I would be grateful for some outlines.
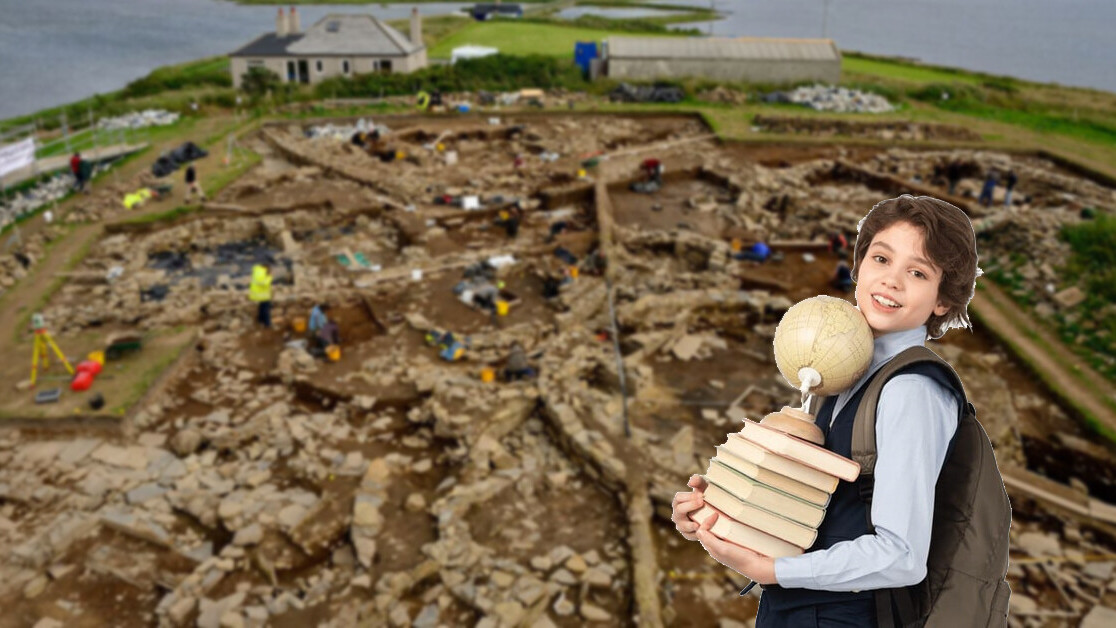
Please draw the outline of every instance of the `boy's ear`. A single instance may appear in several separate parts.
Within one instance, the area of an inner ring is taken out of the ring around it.
[[[933,310],[933,314],[937,316],[942,316],[946,314],[949,310],[949,306],[939,301],[937,305]]]

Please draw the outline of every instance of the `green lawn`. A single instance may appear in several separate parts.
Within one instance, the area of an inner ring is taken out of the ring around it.
[[[469,44],[494,47],[506,54],[535,54],[572,57],[575,43],[581,41],[600,41],[614,35],[632,35],[632,33],[559,26],[550,24],[504,22],[477,22],[456,32],[439,42],[428,54],[433,58],[450,58],[453,48]]]
[[[872,58],[867,58],[845,54],[842,59],[842,72],[893,79],[914,83],[944,83],[959,82],[969,84],[980,84],[983,79],[977,75],[961,72],[955,72]]]

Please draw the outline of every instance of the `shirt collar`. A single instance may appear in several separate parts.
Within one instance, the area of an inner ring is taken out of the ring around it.
[[[906,349],[913,346],[923,346],[927,337],[927,327],[923,325],[913,329],[893,332],[874,338],[873,354],[869,370],[861,380],[862,381],[876,371],[880,366]]]
[[[838,414],[850,397],[885,363],[909,347],[924,345],[927,337],[927,327],[923,325],[913,329],[888,333],[874,339],[873,354],[869,369],[853,386],[839,393],[834,407],[830,425],[835,421]]]

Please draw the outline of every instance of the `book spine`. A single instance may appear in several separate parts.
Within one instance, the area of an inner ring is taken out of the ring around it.
[[[754,430],[753,437],[755,441],[774,452],[804,465],[851,482],[856,480],[859,474],[859,465],[854,462],[828,450],[802,441],[798,441],[793,437],[773,429],[764,427],[754,422],[745,422],[745,431]]]
[[[740,457],[758,466],[794,479],[826,493],[833,493],[836,489],[839,478],[771,451],[740,433],[734,433],[728,445],[730,453],[747,454]]]
[[[785,517],[811,527],[819,525],[824,515],[825,510],[816,505],[772,487],[765,485],[742,474],[720,461],[714,460],[710,469],[710,473],[714,478],[725,477],[725,473],[733,475],[738,479],[748,483],[750,490],[748,495],[736,495],[742,500],[780,514]],[[713,469],[714,464],[720,469]]]
[[[830,495],[826,492],[770,469],[753,464],[722,447],[718,447],[716,459],[735,470],[761,483],[823,508],[828,505]]]
[[[803,553],[804,549],[728,517],[722,514],[712,526],[711,530],[715,535],[724,540],[747,548],[764,555],[774,558],[799,555]],[[702,523],[715,512],[709,507],[704,507],[691,515],[692,520]]]
[[[805,549],[812,545],[817,535],[816,529],[805,525],[740,499],[728,490],[705,477],[706,481],[716,490],[706,490],[706,503],[716,508],[735,520],[743,522],[764,532]]]

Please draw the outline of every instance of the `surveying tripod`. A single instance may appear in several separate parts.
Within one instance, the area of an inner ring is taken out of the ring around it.
[[[71,375],[75,372],[55,342],[46,328],[45,321],[41,314],[35,312],[32,316],[32,326],[34,333],[32,364],[30,381],[33,388],[35,384],[40,360],[41,359],[44,372],[49,366],[49,358],[48,347],[53,350],[56,355]]]

